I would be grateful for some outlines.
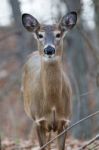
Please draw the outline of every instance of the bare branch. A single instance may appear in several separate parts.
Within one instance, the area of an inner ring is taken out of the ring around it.
[[[94,150],[98,150],[99,148],[99,144],[94,145],[92,148],[94,148]]]
[[[95,88],[91,90],[83,93],[79,95],[81,97],[91,94],[91,95],[95,93],[93,92],[95,92],[99,89],[97,88]]]
[[[42,146],[39,150],[41,150],[51,143],[59,137],[63,135],[63,134],[77,125],[90,118],[98,114],[99,114],[99,111],[97,111],[93,113],[92,114],[87,116],[88,117],[85,117],[82,119],[78,121],[69,127],[59,134],[54,138]]]
[[[91,144],[96,140],[99,140],[99,134],[97,135],[93,138],[86,144],[79,149],[77,150],[83,150],[84,149]]]

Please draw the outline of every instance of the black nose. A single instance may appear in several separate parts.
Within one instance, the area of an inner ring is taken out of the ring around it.
[[[56,54],[55,53],[55,48],[52,47],[52,46],[48,46],[44,49],[44,53],[48,55]]]

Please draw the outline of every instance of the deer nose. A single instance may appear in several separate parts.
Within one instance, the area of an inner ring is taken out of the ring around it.
[[[48,55],[56,54],[55,53],[55,48],[51,46],[47,46],[44,50],[44,53]]]

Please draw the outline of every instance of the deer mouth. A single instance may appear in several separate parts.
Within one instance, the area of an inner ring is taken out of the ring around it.
[[[49,54],[44,54],[44,57],[50,59],[55,57],[55,54],[47,55]]]

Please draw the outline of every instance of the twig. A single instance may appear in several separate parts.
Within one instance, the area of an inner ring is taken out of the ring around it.
[[[97,87],[91,90],[86,92],[79,95],[80,97],[85,96],[91,94],[92,94],[98,90]]]
[[[99,144],[96,145],[91,148],[95,148],[93,149],[96,150],[98,150],[99,148]],[[97,149],[97,148],[98,148],[98,149]]]
[[[93,138],[86,144],[79,149],[77,150],[82,150],[86,148],[88,145],[92,144],[95,140],[99,140],[99,134],[97,135]]]
[[[39,150],[41,150],[51,143],[59,137],[63,135],[63,134],[77,125],[90,118],[98,114],[99,112],[99,111],[95,111],[97,112],[90,114],[92,115],[89,115],[86,117],[78,121],[63,131],[54,138],[45,144],[41,147],[40,148]]]

